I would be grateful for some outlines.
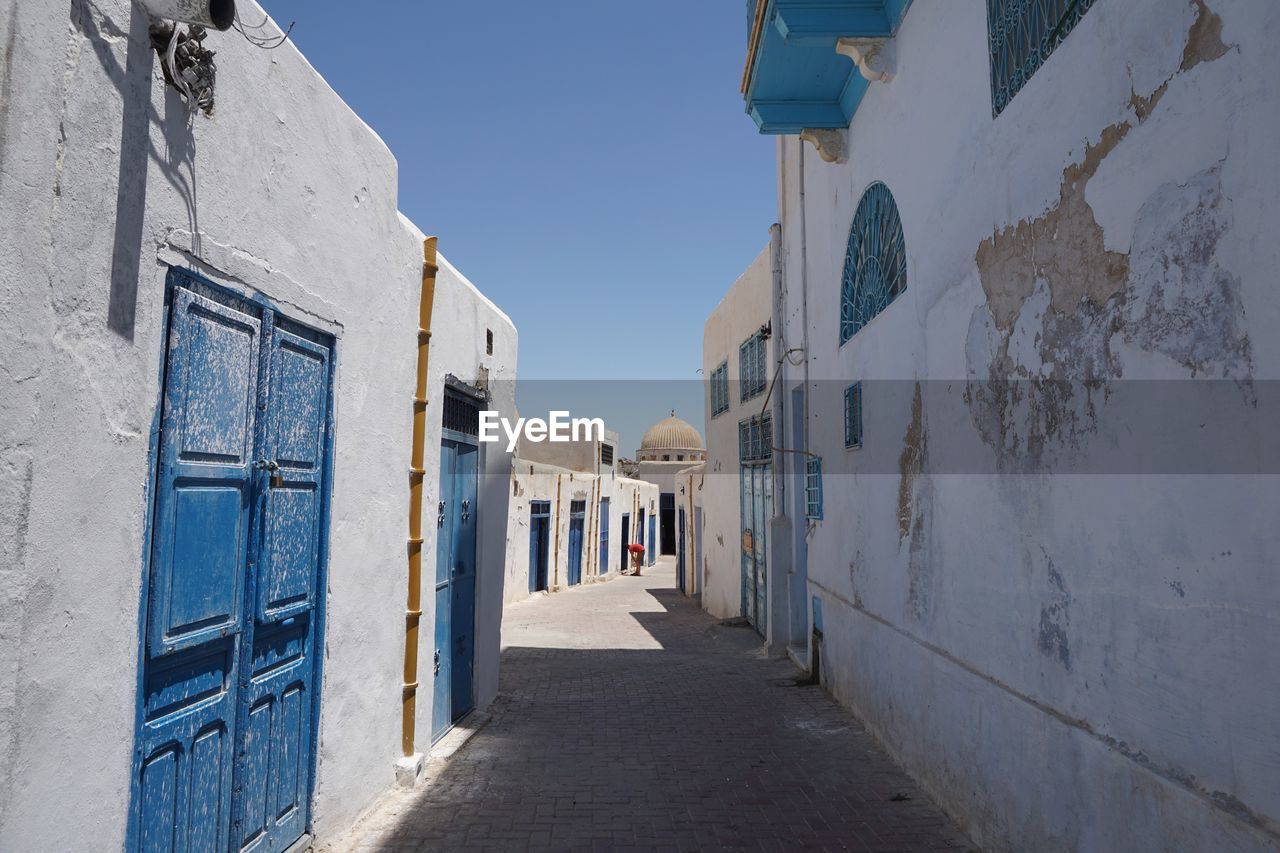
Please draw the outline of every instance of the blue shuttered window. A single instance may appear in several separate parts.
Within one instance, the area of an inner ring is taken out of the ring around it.
[[[1012,99],[1076,25],[1093,4],[1094,0],[987,0],[993,115],[998,116]]]
[[[885,184],[877,182],[870,185],[861,198],[851,227],[841,284],[840,345],[844,344],[906,290],[907,284],[905,242],[899,213],[892,195]]]
[[[844,424],[845,444],[846,448],[854,449],[862,447],[863,433],[862,410],[862,388],[861,383],[856,383],[846,388],[844,395]]]
[[[744,463],[769,461],[772,456],[772,422],[771,415],[767,413],[742,420],[739,425],[739,439],[740,461]]]
[[[805,490],[806,518],[820,521],[823,517],[822,463],[821,457],[811,456],[806,459]]]
[[[747,401],[763,392],[767,384],[768,365],[765,350],[766,336],[762,329],[750,337],[740,346],[740,371],[741,401]]]
[[[727,411],[730,406],[728,376],[727,372],[728,364],[726,360],[711,373],[710,384],[711,410],[712,418]]]

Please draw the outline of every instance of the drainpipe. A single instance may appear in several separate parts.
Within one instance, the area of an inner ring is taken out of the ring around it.
[[[559,558],[561,508],[562,490],[562,481],[563,475],[557,475],[557,491],[555,509],[554,560],[554,581],[552,585],[553,590],[559,590]]]
[[[437,273],[437,237],[427,237],[424,242],[424,257],[419,314],[416,385],[413,400],[413,418],[411,448],[408,556],[408,576],[402,710],[402,751],[405,759],[415,756],[415,738],[419,629],[421,606],[423,488],[425,475],[425,454],[429,351],[431,324]]]

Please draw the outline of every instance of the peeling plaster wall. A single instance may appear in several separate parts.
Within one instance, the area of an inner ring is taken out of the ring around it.
[[[408,501],[407,474],[422,252],[420,234],[397,215],[397,162],[376,135],[335,95],[291,44],[262,52],[234,33],[210,35],[219,66],[216,115],[191,119],[175,94],[165,89],[147,39],[147,16],[126,0],[0,1],[0,413],[0,515],[12,521],[0,549],[0,850],[51,850],[123,847],[128,811],[137,681],[138,627],[153,430],[158,422],[165,271],[169,264],[185,265],[234,290],[265,296],[287,314],[337,336],[336,436],[327,631],[314,818],[318,835],[343,827],[392,782],[399,750]],[[492,325],[498,341],[490,376],[514,378],[516,338],[510,324],[445,263],[441,271],[432,358],[434,395],[444,372],[473,377],[483,344],[483,325]],[[479,677],[481,699],[496,690],[496,607],[500,597],[487,548],[481,554]],[[485,500],[505,527],[505,503],[486,488]],[[49,803],[75,803],[50,821]],[[496,460],[489,473],[507,486],[505,471]],[[262,15],[248,2],[245,17]]]
[[[584,584],[614,579],[620,568],[622,514],[632,513],[637,498],[645,508],[657,505],[658,491],[652,484],[617,476],[615,466],[601,469],[599,476],[517,457],[513,460],[509,490],[511,511],[507,522],[505,604],[529,598],[530,542],[530,502],[545,501],[550,503],[550,518],[548,552],[548,592],[557,592],[567,588],[568,546],[571,504],[575,500],[585,500],[582,579]],[[601,497],[609,498],[609,557],[605,574],[599,573],[599,530]],[[606,430],[606,441],[616,446],[618,433]]]
[[[768,246],[761,251],[725,295],[704,324],[703,369],[707,390],[705,430],[707,457],[703,487],[704,517],[702,607],[715,617],[726,618],[741,616],[742,576],[742,540],[738,429],[741,420],[758,415],[764,403],[763,395],[741,402],[739,346],[771,319],[772,278],[770,268],[770,252]],[[729,410],[713,417],[709,394],[711,373],[728,360]],[[775,335],[765,344],[771,366],[777,359]],[[774,423],[775,435],[781,425]]]
[[[1280,590],[1274,578],[1280,486],[1275,476],[1042,474],[1040,464],[1068,467],[1115,411],[1108,398],[1021,397],[1002,380],[1277,379],[1279,374],[1280,172],[1273,153],[1280,134],[1280,6],[1261,0],[1099,0],[1000,116],[992,119],[984,4],[916,0],[898,33],[898,74],[888,85],[872,84],[848,132],[849,163],[827,164],[792,137],[780,142],[779,208],[783,226],[785,340],[809,339],[810,446],[824,456],[826,518],[808,536],[810,591],[824,603],[824,680],[987,850],[1262,850],[1280,847],[1280,745],[1275,650],[1280,644]],[[908,256],[908,291],[844,346],[838,346],[839,284],[850,223],[863,189],[876,179],[890,186],[902,216]],[[864,450],[844,449],[841,388],[864,379]],[[930,465],[957,436],[974,448],[972,469],[940,475]],[[959,412],[935,404],[947,380],[972,388]],[[800,156],[804,156],[804,233],[801,229]],[[807,277],[807,329],[801,287]]]

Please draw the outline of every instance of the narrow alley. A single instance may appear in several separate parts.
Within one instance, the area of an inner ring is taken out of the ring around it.
[[[450,759],[436,759],[418,790],[396,792],[343,837],[331,839],[323,851],[538,849],[712,849],[904,851],[966,850],[964,837],[833,699],[817,686],[796,686],[797,670],[788,663],[758,655],[759,638],[751,629],[718,623],[674,589],[674,561],[664,558],[638,578],[627,576],[509,605],[504,616],[500,692],[487,721]]]

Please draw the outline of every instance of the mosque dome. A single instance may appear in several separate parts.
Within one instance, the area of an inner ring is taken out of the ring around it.
[[[679,457],[681,461],[702,459],[705,448],[702,436],[691,424],[677,417],[673,411],[671,416],[650,427],[643,436],[637,458],[641,460],[658,460],[672,452],[680,451],[683,455]]]

